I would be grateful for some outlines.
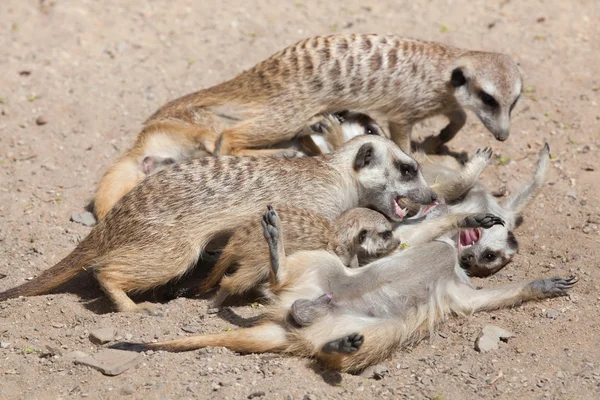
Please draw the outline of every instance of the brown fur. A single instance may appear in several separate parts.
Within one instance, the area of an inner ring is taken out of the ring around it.
[[[332,222],[317,213],[292,207],[281,207],[279,214],[285,228],[283,235],[286,245],[286,255],[290,255],[298,251],[323,249],[337,255],[345,266],[349,266],[356,261],[358,255],[380,256],[394,249],[400,243],[391,236],[391,224],[382,214],[365,208],[355,208],[344,212]],[[264,242],[260,220],[258,216],[239,228],[228,242],[215,266],[200,287],[201,292],[212,288],[221,280],[219,290],[214,301],[214,306],[220,306],[229,295],[241,295],[269,280],[271,269],[268,252]],[[269,297],[269,292],[266,286],[262,287],[263,296]],[[224,276],[230,268],[235,267],[235,272],[230,275]],[[384,241],[381,236],[386,230],[390,236]],[[364,229],[365,237],[360,240],[359,235]]]
[[[207,346],[223,346],[239,352],[258,352],[269,351],[316,357],[330,368],[348,372],[358,372],[371,365],[383,361],[399,348],[418,341],[432,331],[446,317],[453,314],[464,316],[480,311],[486,311],[514,306],[526,301],[565,295],[576,282],[575,278],[562,279],[556,278],[507,285],[489,289],[475,289],[458,265],[456,247],[451,241],[445,239],[425,244],[377,261],[350,273],[336,257],[325,251],[298,252],[284,260],[277,260],[280,285],[276,292],[278,297],[262,322],[257,326],[230,332],[199,336],[156,343],[136,344],[121,343],[113,347],[135,350],[187,351]],[[293,304],[299,300],[320,298],[323,293],[331,293],[332,300],[327,305],[328,311],[303,327],[294,326],[287,317]],[[343,350],[331,351],[332,347],[342,349],[342,343],[357,343]]]
[[[212,153],[221,134],[220,154],[245,155],[277,155],[282,150],[265,148],[297,137],[314,115],[345,110],[369,114],[384,125],[386,133],[406,151],[410,151],[410,130],[416,122],[440,114],[447,115],[451,122],[436,139],[435,147],[450,140],[465,123],[464,107],[474,110],[492,132],[507,135],[509,112],[521,87],[520,75],[516,65],[507,55],[465,50],[441,44],[391,36],[367,34],[351,34],[314,37],[303,40],[282,50],[227,82],[184,96],[165,105],[147,120],[142,135],[172,136],[174,140],[156,148],[151,140],[139,140],[100,181],[94,202],[97,216],[102,219],[124,193],[144,179],[132,166],[139,165],[144,157],[176,152],[185,147],[184,154],[199,150]],[[499,105],[498,113],[486,108],[478,98],[478,93],[490,86]],[[459,87],[453,87],[451,80],[454,70],[460,70],[465,82]],[[190,138],[177,140],[182,135]]]
[[[335,153],[319,157],[288,159],[280,159],[265,157],[239,157],[203,158],[186,163],[174,165],[150,176],[122,199],[76,248],[75,252],[86,254],[85,262],[68,265],[75,271],[91,267],[103,289],[120,311],[144,311],[128,297],[127,293],[149,290],[181,277],[199,260],[205,247],[215,238],[231,235],[245,219],[259,214],[268,203],[280,206],[291,204],[307,210],[320,213],[326,218],[334,219],[348,209],[360,206],[374,207],[391,219],[398,219],[394,212],[394,205],[398,196],[407,197],[425,204],[436,199],[418,171],[416,163],[389,140],[375,136],[363,136],[350,141]],[[414,167],[415,175],[404,176],[398,166]],[[43,277],[51,276],[44,287],[54,287],[59,283],[50,272]],[[60,263],[49,270],[54,271],[63,267]]]

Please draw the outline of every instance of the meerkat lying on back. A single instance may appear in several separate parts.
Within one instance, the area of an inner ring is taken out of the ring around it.
[[[410,131],[415,123],[438,114],[446,115],[451,122],[428,145],[435,148],[452,139],[466,121],[465,109],[471,109],[498,140],[506,140],[509,134],[510,114],[519,97],[522,84],[517,64],[509,57],[502,54],[461,49],[441,44],[385,35],[352,34],[316,37],[305,39],[277,53],[229,81],[182,97],[167,104],[148,119],[134,146],[109,169],[99,182],[94,201],[95,214],[102,219],[116,202],[145,177],[143,161],[147,156],[179,162],[197,154],[213,154],[217,140],[222,136],[221,154],[248,155],[271,155],[281,153],[282,149],[264,149],[302,135],[309,121],[317,115],[345,110],[371,115],[404,151],[410,151]]]
[[[363,208],[355,208],[346,211],[332,222],[317,213],[293,207],[281,207],[279,214],[285,225],[286,255],[305,250],[326,250],[338,256],[343,264],[350,267],[358,267],[358,256],[380,257],[395,249],[400,243],[393,235],[391,223],[381,214],[375,211]],[[211,289],[220,281],[219,289],[213,303],[214,308],[220,306],[229,295],[241,295],[269,280],[271,269],[268,253],[264,251],[264,241],[260,218],[254,217],[237,229],[228,242],[217,262],[206,279],[202,283],[200,290],[201,292]],[[269,299],[270,291],[262,284],[262,295]],[[236,270],[230,275],[224,276],[232,266]]]
[[[285,228],[271,209],[266,216],[265,234],[273,267],[273,273],[279,284],[276,288],[277,300],[257,326],[231,331],[147,344],[119,343],[110,347],[138,351],[152,350],[187,351],[209,346],[223,346],[237,352],[277,352],[316,357],[329,367],[347,372],[358,372],[391,356],[398,348],[417,341],[435,328],[438,323],[451,314],[465,316],[479,311],[510,307],[526,301],[565,295],[577,281],[574,277],[565,279],[553,278],[476,290],[457,262],[456,240],[438,240],[386,257],[359,269],[347,269],[338,258],[327,251],[298,252],[286,258],[282,233]],[[472,221],[483,228],[488,228],[502,221],[498,218],[488,214],[472,216]]]
[[[286,159],[263,157],[206,157],[186,163],[174,165],[151,176],[118,203],[113,209],[68,256],[34,280],[0,294],[0,300],[23,295],[43,294],[88,268],[92,269],[101,286],[119,311],[144,311],[126,295],[157,287],[182,276],[197,262],[207,244],[220,237],[232,235],[241,220],[258,214],[266,204],[282,205],[293,204],[300,208],[319,213],[332,220],[348,209],[361,206],[376,209],[392,220],[400,220],[398,201],[405,197],[423,204],[433,203],[438,198],[425,183],[417,163],[388,139],[371,135],[354,138],[335,153],[317,157]]]

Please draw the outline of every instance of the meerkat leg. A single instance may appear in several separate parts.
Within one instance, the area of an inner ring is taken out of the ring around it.
[[[293,321],[299,326],[304,327],[310,325],[318,318],[325,315],[329,309],[333,294],[331,293],[327,293],[320,296],[316,300],[300,299],[296,300],[292,305],[289,314]]]
[[[275,210],[272,206],[268,206],[268,211],[263,216],[262,222],[264,236],[268,244],[270,258],[273,284],[280,281],[285,273],[285,267],[286,257],[283,240],[283,234],[280,220]]]
[[[324,318],[309,327],[300,329],[295,333],[301,335],[304,342],[298,341],[308,349],[312,349],[314,356],[331,368],[351,373],[359,372],[388,358],[409,335],[417,327],[408,327],[404,321],[395,321],[384,319],[359,317],[339,316],[340,317]],[[344,330],[350,334],[338,333]]]
[[[266,322],[253,327],[240,329],[232,331],[203,335],[199,335],[186,338],[154,343],[117,343],[111,346],[111,348],[134,351],[160,350],[172,352],[177,352],[190,351],[206,347],[225,347],[233,351],[243,353],[281,352],[286,347],[287,341],[287,337],[285,329],[281,326],[272,322]]]
[[[155,314],[151,307],[141,306],[135,303],[126,293],[117,282],[115,282],[101,273],[95,275],[103,290],[115,306],[116,310],[120,312],[138,312],[150,314]]]
[[[400,240],[411,246],[422,245],[420,244],[428,243],[437,238],[456,229],[471,228],[479,228],[488,229],[495,225],[505,225],[505,222],[500,218],[492,214],[452,214],[422,222],[418,224],[406,227],[402,226],[394,232],[395,236]]]
[[[447,201],[451,202],[457,199],[471,189],[475,184],[492,156],[492,152],[491,148],[484,148],[483,150],[478,149],[470,160],[462,168],[457,176],[448,181],[444,181],[431,185],[435,192]]]
[[[502,308],[507,308],[515,306],[527,301],[563,296],[567,295],[569,290],[578,282],[578,278],[572,276],[568,278],[555,277],[537,280],[529,283],[511,284],[494,288],[476,289],[464,284],[460,284],[456,293],[457,303],[461,305],[463,313],[470,313],[482,311],[489,311]]]
[[[433,154],[437,153],[441,150],[441,146],[453,139],[460,129],[465,125],[467,116],[464,110],[460,109],[456,109],[444,115],[450,120],[449,124],[440,131],[439,135],[429,136],[424,140],[420,146],[423,151],[427,154]]]
[[[389,127],[391,139],[407,154],[411,154],[412,151],[411,146],[411,139],[412,125],[403,125],[391,122],[389,122]]]
[[[349,335],[342,338],[336,339],[328,342],[322,347],[321,351],[326,354],[345,354],[354,353],[358,351],[362,345],[364,341],[364,336],[358,333],[353,333]]]

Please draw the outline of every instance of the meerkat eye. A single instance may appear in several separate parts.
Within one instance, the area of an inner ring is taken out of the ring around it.
[[[484,258],[486,262],[490,262],[494,261],[497,257],[498,256],[494,253],[492,252],[488,252],[484,254]]]
[[[367,231],[365,230],[361,230],[359,233],[358,237],[359,243],[363,244],[362,243],[365,241],[367,235]]]
[[[380,235],[384,240],[388,240],[390,239],[392,235],[392,231],[390,230],[389,230],[381,233]]]
[[[490,95],[483,91],[479,91],[479,96],[482,102],[486,105],[493,108],[497,108],[499,105],[495,99]]]
[[[417,170],[416,169],[413,165],[409,164],[402,163],[398,161],[396,163],[396,168],[401,172],[402,176],[406,177],[407,178],[414,178],[416,175]]]

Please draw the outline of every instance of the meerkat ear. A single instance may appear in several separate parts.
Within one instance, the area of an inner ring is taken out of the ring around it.
[[[507,243],[508,243],[509,248],[516,251],[517,249],[518,251],[518,242],[513,232],[512,231],[508,231]]]
[[[452,73],[450,82],[452,86],[456,88],[461,86],[465,84],[466,82],[467,81],[462,68],[458,67],[453,70]]]
[[[374,146],[370,143],[364,143],[360,148],[357,153],[354,163],[354,170],[358,171],[371,163],[373,159],[374,155]]]

